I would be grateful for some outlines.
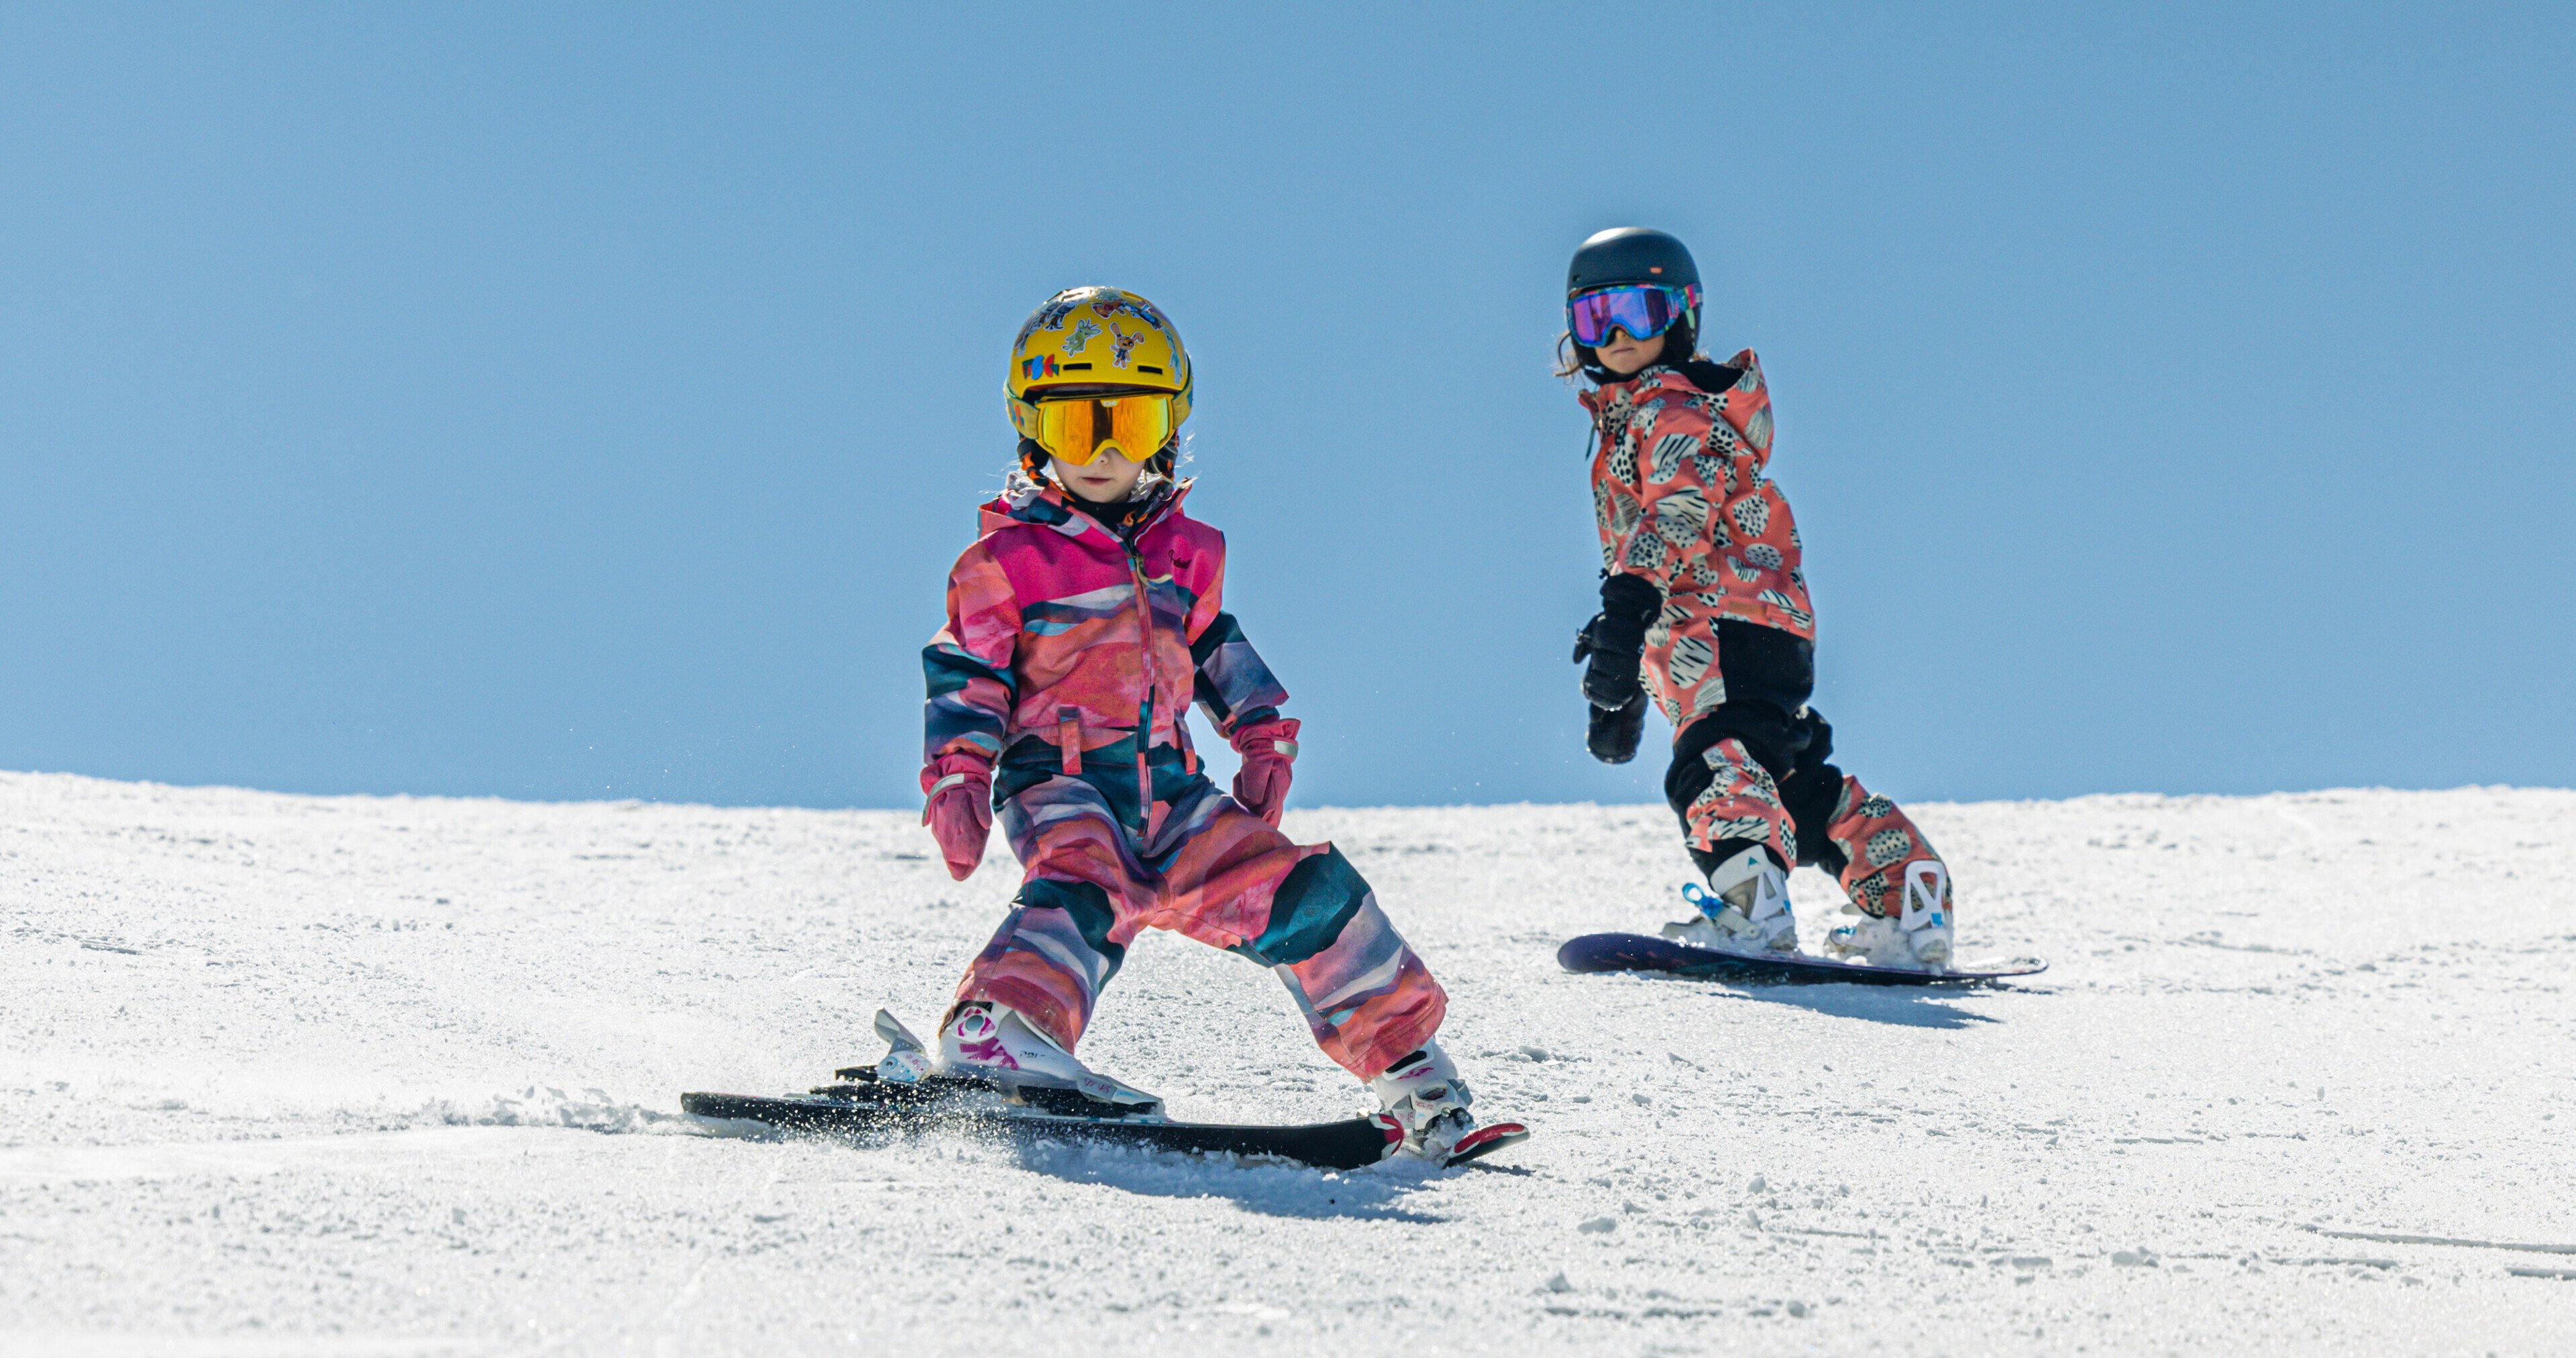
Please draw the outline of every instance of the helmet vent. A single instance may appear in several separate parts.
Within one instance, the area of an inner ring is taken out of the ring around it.
[[[1086,362],[1072,362],[1061,364],[1062,369],[1066,371],[1089,370],[1093,368],[1093,363]]]
[[[1163,375],[1164,371],[1161,367],[1147,364],[1137,364],[1137,371],[1144,373],[1151,373],[1157,375]]]

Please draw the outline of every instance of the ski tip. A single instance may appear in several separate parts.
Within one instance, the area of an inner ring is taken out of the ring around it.
[[[1532,1133],[1525,1125],[1515,1122],[1499,1122],[1476,1127],[1456,1144],[1442,1162],[1444,1168],[1467,1163],[1528,1139]]]

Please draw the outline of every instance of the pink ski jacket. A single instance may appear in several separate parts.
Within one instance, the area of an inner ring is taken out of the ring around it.
[[[981,509],[981,535],[952,568],[947,591],[947,623],[926,649],[925,792],[963,762],[1087,776],[1141,815],[1171,775],[1197,773],[1184,713],[1195,698],[1229,739],[1240,726],[1271,719],[1288,696],[1221,605],[1226,550],[1222,534],[1180,511],[1190,483],[1168,488],[1138,516],[1123,540],[1056,487],[1023,482]]]

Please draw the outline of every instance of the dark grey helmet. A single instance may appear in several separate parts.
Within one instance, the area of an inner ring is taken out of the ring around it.
[[[1592,234],[1576,251],[1569,265],[1567,299],[1589,289],[1628,284],[1657,284],[1688,288],[1694,298],[1673,330],[1676,360],[1696,352],[1701,317],[1700,280],[1694,259],[1682,242],[1668,233],[1646,227],[1622,227]],[[1609,370],[1597,366],[1593,349],[1574,342],[1575,361],[1596,381],[1611,381]]]
[[[1590,236],[1573,255],[1568,271],[1567,296],[1591,289],[1622,284],[1662,284],[1674,286],[1699,286],[1700,277],[1691,254],[1681,241],[1666,232],[1646,227],[1623,227],[1603,231]]]

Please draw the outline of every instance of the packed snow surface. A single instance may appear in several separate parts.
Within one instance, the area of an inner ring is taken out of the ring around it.
[[[908,814],[303,797],[0,774],[0,1352],[134,1354],[1727,1352],[2576,1352],[2576,1002],[2576,792],[2479,789],[1914,807],[1956,869],[1964,956],[2040,954],[2050,972],[1986,993],[1769,987],[1560,972],[1562,938],[1670,918],[1687,865],[1661,809],[1587,806],[1294,811],[1288,830],[1341,845],[1452,993],[1446,1040],[1488,1116],[1526,1119],[1537,1137],[1488,1162],[1441,1173],[1407,1161],[1349,1174],[1103,1149],[762,1139],[680,1114],[681,1090],[798,1091],[880,1051],[867,1022],[881,1003],[927,1029],[1016,886],[1005,852],[953,885]],[[1181,1117],[1312,1120],[1366,1108],[1358,1085],[1316,1053],[1275,980],[1237,957],[1149,934],[1108,993],[1083,1056],[1166,1097]],[[1827,922],[1832,886],[1809,871],[1795,885],[1810,936]]]

